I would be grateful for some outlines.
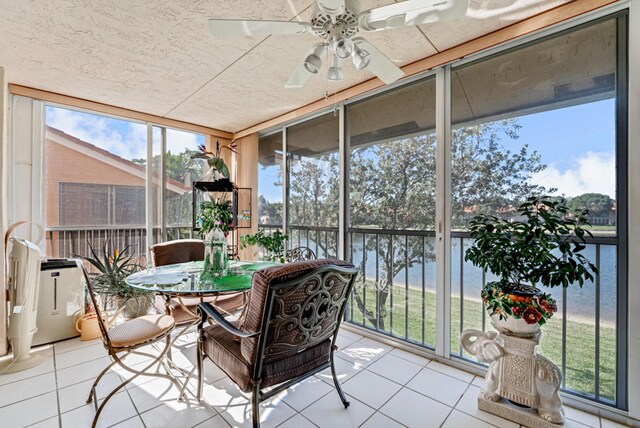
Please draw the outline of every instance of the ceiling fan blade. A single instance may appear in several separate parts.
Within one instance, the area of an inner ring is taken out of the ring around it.
[[[352,38],[352,41],[357,44],[359,48],[367,51],[370,55],[370,62],[366,69],[370,71],[386,84],[394,82],[404,76],[404,72],[379,50],[373,45],[365,39],[360,37]]]
[[[359,16],[359,23],[362,30],[369,31],[376,31],[397,28],[405,26],[417,25],[438,22],[451,19],[459,18],[465,16],[468,8],[468,0],[408,0],[402,2],[389,5],[364,11]]]
[[[287,82],[284,87],[287,89],[291,89],[300,88],[304,87],[307,82],[313,74],[306,69],[305,64],[306,58],[302,61],[301,61]]]
[[[263,36],[275,34],[300,34],[308,32],[312,29],[311,24],[306,22],[290,21],[245,20],[224,19],[210,19],[208,24],[210,32],[217,37],[252,36]]]
[[[345,11],[345,0],[317,0],[318,8],[323,12],[333,16],[341,14]]]

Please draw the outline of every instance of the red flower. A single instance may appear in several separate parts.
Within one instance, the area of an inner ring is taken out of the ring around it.
[[[518,318],[522,316],[522,308],[519,306],[516,306],[512,307],[512,313],[514,317]]]
[[[541,297],[536,297],[536,302],[540,308],[542,308],[546,313],[550,315],[556,312],[557,311],[557,307],[554,301],[549,301],[545,299],[539,298]]]
[[[542,314],[536,309],[532,307],[527,307],[524,311],[523,317],[525,320],[527,324],[534,324],[539,322],[542,317]]]

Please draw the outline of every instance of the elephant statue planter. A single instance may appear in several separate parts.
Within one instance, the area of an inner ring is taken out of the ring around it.
[[[540,334],[538,333],[528,337],[518,337],[502,331],[485,332],[471,329],[461,332],[460,341],[465,351],[473,355],[481,362],[488,363],[489,367],[485,380],[485,385],[478,398],[478,407],[481,409],[529,427],[556,427],[564,422],[564,413],[559,393],[562,376],[559,368],[546,358],[536,352]],[[502,399],[503,397],[519,406],[515,406]],[[532,409],[537,409],[537,414]]]

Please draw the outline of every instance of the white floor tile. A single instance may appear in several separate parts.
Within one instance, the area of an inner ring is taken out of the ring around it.
[[[137,415],[133,417],[117,424],[111,427],[114,428],[145,428],[145,426],[140,417],[140,416]]]
[[[278,428],[316,428],[316,425],[314,424],[303,416],[298,413],[297,414],[280,425],[279,424]]]
[[[50,357],[46,357],[44,361],[40,364],[27,370],[22,371],[13,373],[4,374],[0,374],[0,385],[6,385],[6,384],[22,380],[54,371],[54,361],[52,356]],[[4,361],[8,357],[2,357],[0,361]]]
[[[55,353],[59,354],[86,347],[99,345],[102,346],[102,342],[101,338],[96,339],[89,341],[81,341],[79,337],[74,338],[58,342],[54,344]]]
[[[336,371],[336,376],[340,383],[342,384],[355,375],[363,370],[364,366],[359,362],[353,362],[349,361],[339,358],[335,358],[334,362]],[[330,367],[317,374],[316,376],[325,382],[331,385],[334,385],[333,379]]]
[[[58,396],[60,407],[60,412],[64,413],[77,408],[84,406],[88,397],[94,379],[90,379],[64,388],[58,390]],[[105,375],[97,387],[98,400],[102,399],[121,383],[121,379],[116,373],[109,373],[111,374]]]
[[[401,428],[405,426],[393,420],[380,412],[377,412],[367,420],[361,427],[362,428]]]
[[[224,419],[221,415],[217,415],[212,418],[206,420],[199,424],[194,426],[194,428],[229,428],[230,426]]]
[[[423,366],[427,365],[431,360],[426,358],[404,350],[397,348],[395,348],[389,352],[392,355],[398,357],[411,362],[418,365]]]
[[[56,353],[55,360],[56,358],[56,370],[60,370],[69,367],[86,362],[109,356],[107,352],[100,342],[94,345],[73,350],[60,354]]]
[[[380,409],[381,412],[398,422],[410,427],[433,428],[440,427],[450,412],[451,408],[441,403],[406,388],[399,392]]]
[[[428,364],[428,367],[432,370],[438,371],[442,373],[468,383],[472,382],[474,375],[470,373],[456,368],[451,366],[446,365],[436,361],[433,361]]]
[[[56,381],[54,372],[50,372],[44,374],[28,378],[23,380],[0,386],[0,407],[1,407],[27,399],[39,395],[56,390]]]
[[[178,387],[168,379],[157,378],[128,390],[128,392],[136,407],[139,413],[142,413],[164,403],[178,400],[179,392]]]
[[[98,359],[83,363],[57,371],[58,387],[63,388],[89,379],[94,380],[106,366],[110,364],[111,361],[109,357],[104,357]]]
[[[565,413],[565,417],[593,428],[600,428],[600,419],[598,416],[590,414],[585,412],[568,406],[564,406]]]
[[[340,336],[353,341],[357,341],[363,338],[365,336],[362,336],[362,335],[349,330],[348,329],[341,326],[340,330],[339,331],[338,336]]]
[[[467,390],[457,404],[456,409],[461,411],[469,415],[502,428],[518,428],[519,425],[489,413],[479,410],[477,406],[477,399],[480,392],[481,388],[472,385]]]
[[[203,378],[203,383],[212,383],[224,378],[227,376],[225,372],[216,365],[209,359],[205,359],[204,363]],[[194,379],[198,375],[194,371]]]
[[[485,380],[484,377],[477,376],[473,378],[472,385],[482,388],[483,388],[485,384]]]
[[[601,418],[601,428],[628,428],[629,425],[625,425],[603,418]]]
[[[0,408],[0,421],[3,421],[2,426],[5,427],[5,421],[11,421],[6,426],[17,427],[21,427],[31,425],[37,422],[44,421],[58,415],[56,392],[51,392],[33,398],[18,402],[9,406]]]
[[[456,410],[454,410],[449,416],[445,422],[442,426],[442,428],[458,428],[462,427],[469,428],[493,428],[494,426],[471,416]]]
[[[188,427],[194,426],[217,415],[216,411],[207,405],[198,403],[193,400],[188,400],[185,402],[178,402],[174,400],[162,404],[141,414],[144,423],[147,428],[175,426]]]
[[[274,428],[286,421],[295,415],[296,411],[285,403],[280,397],[274,397],[260,403],[260,421],[261,427],[268,428]],[[252,420],[253,416],[251,403],[247,399],[244,403],[228,406],[220,413],[229,425],[235,427],[244,427],[248,428],[252,427]]]
[[[381,344],[378,346],[367,343],[363,343],[363,340],[356,342],[340,351],[335,354],[338,358],[340,358],[350,362],[359,364],[361,367],[365,367],[372,363],[389,351],[389,348]]]
[[[374,409],[378,409],[403,387],[402,386],[368,370],[364,370],[344,383],[343,389],[347,394],[356,398]]]
[[[99,416],[97,427],[109,427],[138,415],[128,395],[124,392],[115,395],[109,400]],[[62,414],[62,428],[90,427],[96,413],[94,405],[95,404],[91,403]],[[101,400],[98,405],[103,401]]]
[[[301,412],[304,416],[316,425],[320,427],[335,428],[347,428],[358,427],[372,415],[376,410],[362,403],[353,397],[347,396],[351,404],[346,410],[339,397],[333,394],[328,394]]]
[[[283,401],[296,410],[299,411],[305,408],[325,395],[332,392],[336,394],[335,387],[324,382],[316,377],[312,377],[304,381],[291,387],[279,394]]]
[[[27,428],[60,428],[60,422],[58,416],[53,417],[45,420],[28,426]]]
[[[211,384],[204,384],[202,397],[203,401],[214,407],[219,412],[224,411],[228,406],[243,405],[249,402],[249,394],[244,393],[228,378],[224,378]]]
[[[413,378],[422,368],[422,366],[408,361],[404,359],[397,357],[391,353],[385,355],[367,367],[367,370],[371,371],[395,382],[403,385]]]
[[[428,366],[419,372],[406,386],[420,393],[443,403],[449,406],[454,407],[466,390],[469,384],[436,371],[432,370]]]

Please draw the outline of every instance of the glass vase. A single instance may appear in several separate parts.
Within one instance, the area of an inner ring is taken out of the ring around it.
[[[205,256],[202,276],[205,278],[209,277],[210,278],[219,277],[227,274],[228,265],[227,241],[223,231],[218,228],[209,231],[205,238]]]

